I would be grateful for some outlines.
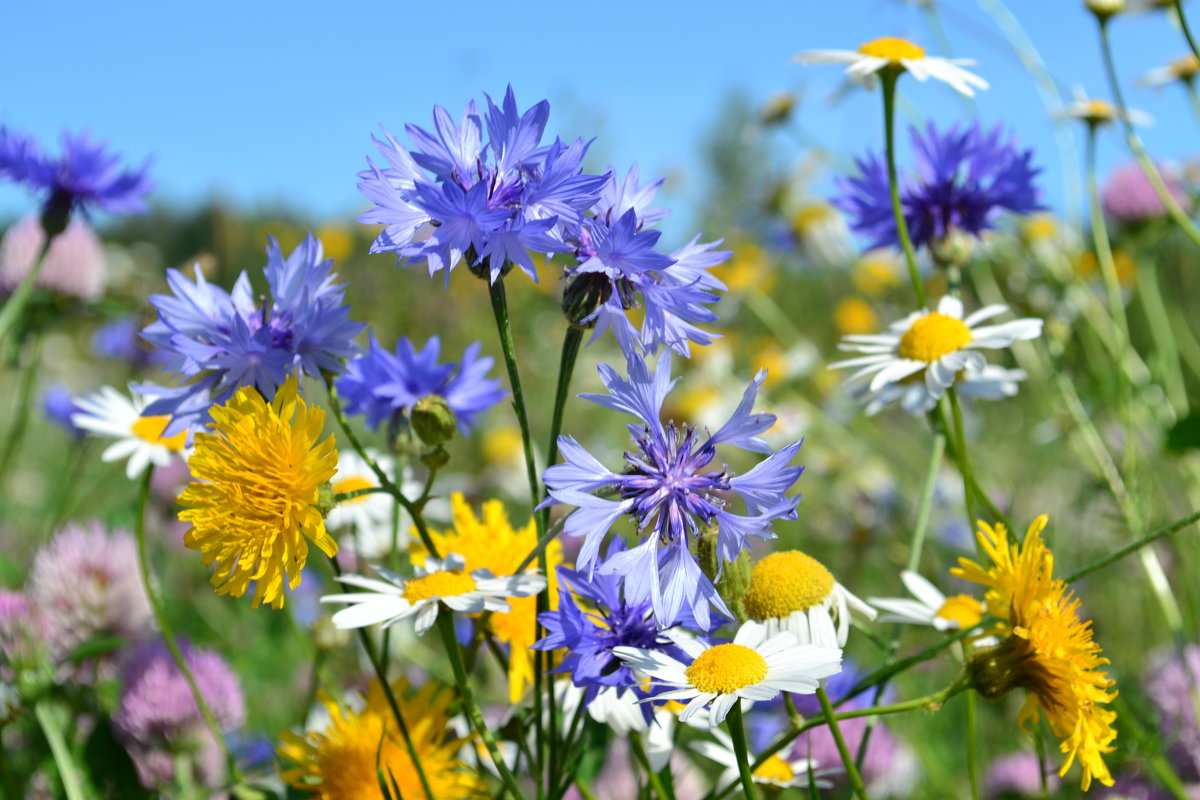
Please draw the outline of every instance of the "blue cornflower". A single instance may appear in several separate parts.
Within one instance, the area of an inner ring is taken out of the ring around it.
[[[910,132],[917,163],[912,175],[898,177],[906,223],[915,246],[935,244],[955,230],[975,235],[992,228],[996,215],[1001,209],[1022,215],[1041,208],[1035,179],[1041,169],[1032,166],[1033,149],[1020,150],[1012,138],[1005,140],[1001,125],[986,131],[975,123],[964,129],[953,126],[941,132],[931,123],[924,134],[914,128]],[[857,161],[860,175],[839,181],[841,196],[833,202],[849,215],[852,229],[870,238],[872,248],[899,244],[891,203],[886,163],[882,157],[873,154]]]
[[[152,187],[147,172],[149,161],[134,170],[123,167],[120,157],[108,152],[105,143],[91,141],[86,131],[77,135],[64,133],[61,138],[61,153],[56,159],[42,154],[35,141],[26,135],[0,128],[0,176],[24,184],[43,197],[45,207],[54,209],[64,217],[72,208],[86,212],[94,208],[110,213],[140,213],[146,210],[145,200]]]
[[[746,390],[731,418],[711,436],[690,425],[662,424],[661,405],[673,385],[670,353],[661,355],[653,375],[638,353],[627,353],[629,377],[626,381],[610,365],[598,367],[609,395],[580,395],[604,407],[632,415],[643,424],[629,426],[637,449],[625,454],[626,469],[619,474],[608,469],[568,435],[558,438],[564,462],[549,468],[543,475],[551,501],[579,507],[564,522],[565,534],[585,537],[577,563],[589,576],[594,572],[620,575],[627,603],[650,602],[659,625],[668,626],[688,612],[702,630],[710,628],[710,605],[729,615],[711,580],[702,572],[688,545],[697,537],[715,534],[718,562],[735,560],[753,538],[775,538],[769,527],[777,519],[795,519],[799,496],[785,496],[803,469],[789,464],[801,445],[800,440],[774,453],[758,435],[772,426],[775,415],[751,412],[766,371],[760,371]],[[613,524],[622,516],[630,516],[647,538],[635,548],[617,553],[597,564],[600,545]],[[720,443],[770,455],[745,474],[736,475],[725,468],[711,469]],[[733,495],[741,496],[749,515],[733,514],[728,508]],[[602,490],[615,490],[621,499],[612,501],[593,493]]]
[[[141,337],[141,324],[135,316],[126,316],[113,319],[101,326],[93,335],[90,342],[92,353],[98,356],[124,362],[136,368],[153,362],[163,362],[165,354],[158,350],[150,348]]]
[[[344,301],[344,285],[335,284],[331,260],[323,258],[322,244],[311,234],[285,259],[277,241],[271,236],[267,249],[268,264],[263,269],[272,297],[261,305],[255,299],[246,272],[241,273],[231,293],[205,281],[197,266],[195,283],[176,270],[168,270],[167,278],[172,294],[151,296],[150,301],[158,312],[158,320],[143,329],[143,338],[171,355],[166,367],[182,380],[178,387],[143,386],[138,390],[157,398],[144,412],[150,415],[171,415],[173,420],[167,434],[204,420],[211,404],[224,402],[240,387],[254,385],[267,399],[297,369],[313,377],[343,372],[345,362],[362,352],[353,340],[366,326],[348,319],[349,310]]]
[[[347,364],[345,374],[336,383],[337,392],[346,400],[346,412],[353,414],[365,414],[368,427],[375,428],[385,421],[391,425],[400,421],[420,398],[432,395],[443,397],[453,414],[461,431],[468,431],[476,415],[502,399],[505,394],[498,381],[485,377],[494,363],[491,357],[479,357],[480,343],[467,346],[460,363],[439,363],[440,339],[433,336],[419,352],[406,337],[399,338],[394,353],[380,347],[372,334],[366,353]]]
[[[62,386],[55,385],[47,388],[44,392],[42,398],[43,412],[47,418],[61,427],[75,438],[82,438],[86,432],[74,423],[72,417],[81,411],[75,401],[75,397],[69,390]]]

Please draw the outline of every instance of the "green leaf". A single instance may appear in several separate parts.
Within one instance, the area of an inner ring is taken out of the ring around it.
[[[1176,421],[1175,425],[1167,432],[1166,447],[1169,451],[1181,453],[1191,449],[1200,448],[1200,412],[1192,412],[1192,413]]]
[[[84,747],[81,763],[87,773],[89,782],[96,788],[99,797],[121,798],[125,800],[149,800],[154,796],[140,784],[133,763],[124,747],[118,742],[107,719],[100,716]]]
[[[120,649],[126,645],[126,640],[117,636],[101,636],[87,640],[76,647],[67,657],[69,663],[76,664],[89,659],[105,655]]]

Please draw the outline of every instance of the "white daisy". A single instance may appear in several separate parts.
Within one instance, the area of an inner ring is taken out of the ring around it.
[[[630,647],[617,647],[612,651],[634,670],[649,677],[653,685],[674,687],[656,695],[655,700],[687,700],[687,705],[679,714],[680,721],[686,722],[701,709],[711,704],[710,723],[714,726],[722,723],[735,703],[771,700],[782,691],[801,694],[815,693],[821,681],[841,671],[841,649],[800,644],[794,636],[787,632],[768,637],[767,627],[751,621],[740,627],[732,643],[709,645],[693,640],[681,639],[678,644],[692,660],[686,665],[665,653]]]
[[[440,606],[462,613],[507,612],[512,609],[504,598],[531,596],[543,590],[547,583],[543,576],[530,572],[512,576],[495,577],[489,570],[480,569],[468,574],[464,572],[465,560],[457,554],[447,554],[444,559],[428,558],[412,579],[406,579],[378,566],[374,568],[384,581],[356,575],[339,576],[338,581],[367,591],[323,596],[322,603],[345,603],[349,606],[334,614],[331,621],[338,628],[358,628],[381,623],[385,626],[415,615],[415,632],[421,636],[435,623]]]
[[[609,726],[618,737],[626,738],[632,733],[644,735],[647,757],[652,770],[657,772],[667,765],[675,750],[674,735],[676,720],[675,713],[665,706],[656,707],[650,722],[645,719],[642,705],[633,691],[614,687],[603,687],[587,707],[587,713],[596,722]]]
[[[973,97],[976,89],[987,89],[989,84],[978,76],[962,68],[976,63],[968,59],[950,59],[926,56],[924,48],[903,39],[894,37],[884,37],[865,43],[855,51],[843,50],[816,50],[803,52],[794,57],[793,61],[811,64],[840,63],[848,64],[846,75],[852,80],[872,89],[877,74],[887,69],[910,72],[920,82],[931,77],[944,82],[965,96]]]
[[[920,310],[891,325],[887,333],[845,336],[838,349],[868,354],[863,356],[831,364],[831,368],[859,368],[847,381],[847,387],[864,395],[861,384],[866,383],[865,395],[869,397],[889,385],[903,383],[921,386],[913,400],[906,399],[908,409],[931,407],[949,387],[957,383],[969,373],[974,379],[987,381],[987,385],[974,387],[984,395],[998,391],[1003,396],[1003,386],[997,387],[995,382],[1018,377],[1015,373],[1006,376],[993,372],[985,375],[986,358],[980,350],[1005,348],[1017,341],[1037,338],[1042,332],[1042,319],[1025,318],[998,324],[978,326],[980,323],[1006,312],[1008,307],[1000,304],[985,306],[964,319],[962,301],[948,295],[942,297],[936,311]]]
[[[151,464],[158,467],[166,467],[174,456],[186,458],[185,449],[188,442],[188,430],[168,437],[163,436],[170,421],[170,416],[142,416],[142,412],[148,402],[147,398],[133,391],[127,396],[108,386],[104,386],[92,394],[78,398],[74,402],[79,411],[73,414],[71,420],[74,425],[94,435],[118,440],[103,451],[101,457],[103,461],[110,462],[128,458],[126,473],[130,479],[135,479]]]
[[[971,595],[961,594],[948,598],[929,581],[916,572],[905,570],[900,575],[908,592],[916,599],[900,598],[869,598],[870,603],[885,613],[880,618],[880,622],[894,622],[935,627],[940,632],[972,627],[983,619],[983,605]]]
[[[1138,82],[1141,86],[1160,87],[1176,82],[1192,83],[1200,72],[1200,61],[1192,52],[1172,59],[1166,65],[1151,70],[1142,75]]]
[[[352,528],[361,537],[374,537],[375,532],[386,532],[389,550],[395,500],[388,494],[381,492],[366,494],[341,502],[330,511],[326,518],[326,524],[329,529]],[[332,491],[336,495],[379,486],[379,480],[368,463],[351,449],[339,453],[337,471],[331,482]],[[391,458],[369,449],[368,454],[387,475],[392,475],[394,464]],[[400,532],[399,545],[404,546],[407,542],[407,529]]]
[[[804,758],[787,760],[775,753],[751,773],[753,783],[781,788],[814,786],[823,789],[830,789],[834,785],[824,777],[838,770],[818,770],[816,763]],[[711,732],[715,741],[702,740],[693,743],[690,748],[700,755],[727,767],[718,782],[718,787],[731,788],[740,779],[736,753],[731,739],[723,729],[715,728]],[[751,754],[751,763],[757,759]]]
[[[1088,97],[1081,88],[1077,87],[1073,90],[1073,100],[1061,112],[1063,117],[1082,121],[1092,125],[1103,125],[1111,123],[1121,118],[1121,112],[1115,105],[1106,100]],[[1153,118],[1144,112],[1128,108],[1125,117],[1131,124],[1146,127],[1153,125]]]
[[[848,386],[851,396],[863,403],[865,415],[872,416],[893,403],[898,402],[903,409],[914,416],[924,415],[936,406],[938,398],[929,393],[922,382],[912,380],[889,384],[875,391],[870,391],[870,381],[866,377]],[[960,397],[966,397],[989,400],[998,400],[1014,396],[1018,393],[1019,383],[1027,377],[1023,370],[1003,368],[997,365],[987,364],[980,370],[969,364],[957,378],[956,389]]]
[[[874,609],[840,585],[829,570],[817,560],[798,550],[786,550],[773,553],[758,561],[751,570],[751,585],[743,599],[745,610],[750,619],[762,624],[770,635],[787,631],[801,643],[833,648],[844,647],[848,637],[851,610],[871,621],[877,616]]]

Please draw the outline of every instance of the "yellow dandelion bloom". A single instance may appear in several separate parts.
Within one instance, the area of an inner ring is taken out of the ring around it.
[[[1094,778],[1107,786],[1114,783],[1102,756],[1114,749],[1116,713],[1103,706],[1116,698],[1115,683],[1100,668],[1109,663],[1093,639],[1092,623],[1078,617],[1080,602],[1062,579],[1053,578],[1053,555],[1040,537],[1048,519],[1044,514],[1031,523],[1021,546],[1011,543],[1005,526],[980,524],[978,539],[992,564],[989,568],[964,558],[950,573],[987,587],[986,600],[988,612],[1002,621],[995,632],[1005,638],[999,646],[980,651],[970,663],[980,693],[992,700],[1013,688],[1022,687],[1029,692],[1017,720],[1023,731],[1043,713],[1052,731],[1061,739],[1060,750],[1066,756],[1060,776],[1078,759],[1082,768],[1082,789],[1086,791]]]
[[[372,681],[367,693],[365,707],[358,713],[340,705],[323,692],[320,698],[331,716],[327,728],[302,736],[285,730],[276,753],[287,766],[281,772],[284,782],[321,800],[382,800],[378,774],[390,775],[404,798],[424,798],[425,793],[405,743],[399,733],[387,699],[378,681]],[[434,798],[485,798],[487,786],[481,777],[457,760],[464,740],[448,737],[450,692],[430,683],[409,697],[407,682],[402,678],[391,685]]]
[[[213,406],[211,432],[197,434],[189,466],[195,479],[180,495],[180,519],[193,525],[183,539],[188,548],[202,551],[204,565],[217,564],[211,580],[219,595],[243,596],[251,580],[257,582],[252,606],[266,602],[278,609],[285,603],[282,588],[285,575],[290,589],[297,588],[308,553],[307,538],[330,557],[337,552],[337,545],[328,532],[317,506],[320,487],[335,476],[338,458],[333,435],[319,442],[325,420],[324,410],[310,407],[298,396],[298,382],[293,376],[281,387],[269,405],[254,387],[241,388],[224,406]]]
[[[461,493],[454,493],[451,498],[453,529],[443,532],[430,532],[433,543],[440,553],[454,553],[464,558],[464,572],[486,569],[497,575],[513,575],[538,541],[534,520],[519,530],[513,528],[502,503],[496,499],[483,503],[481,517],[477,517]],[[536,596],[507,599],[512,609],[506,613],[492,613],[488,620],[488,627],[499,641],[509,644],[509,688],[510,702],[516,703],[534,680],[534,653],[531,649],[536,640]],[[561,542],[554,538],[546,548],[549,609],[557,608],[558,600],[557,566],[563,562]],[[414,565],[423,563],[428,554],[419,540],[415,540],[410,553]],[[538,569],[536,559],[526,570]]]

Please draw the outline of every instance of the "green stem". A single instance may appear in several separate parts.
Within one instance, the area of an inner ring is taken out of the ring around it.
[[[518,800],[523,800],[523,796],[517,784],[516,779],[509,769],[500,752],[493,734],[485,722],[464,668],[459,644],[455,635],[452,613],[447,609],[439,609],[437,625],[450,660],[456,683],[468,717],[481,738],[507,790]]]
[[[47,253],[56,236],[48,236],[45,240],[34,264],[15,290],[0,310],[0,344],[17,324],[36,286],[36,282],[45,262]]]
[[[1038,767],[1040,794],[1041,800],[1049,800],[1049,780],[1047,772],[1047,763],[1045,739],[1040,722],[1033,725],[1033,734]]]
[[[927,305],[923,282],[919,273],[914,249],[904,215],[898,187],[894,134],[895,98],[896,86],[900,72],[888,67],[880,74],[884,104],[885,138],[886,159],[891,201],[899,239],[919,306],[924,309]]]
[[[46,739],[59,772],[67,800],[86,800],[87,796],[84,790],[81,776],[74,762],[65,737],[65,732],[58,714],[58,710],[50,706],[48,701],[43,699],[37,702],[34,707],[34,713]]]
[[[966,729],[967,767],[972,800],[980,800],[980,789],[978,755],[978,739],[976,705],[976,692],[972,690],[966,693]]]
[[[1191,51],[1196,58],[1200,59],[1200,51],[1190,29],[1183,9],[1182,0],[1175,0],[1174,5],[1174,10],[1185,38]]]
[[[848,779],[855,795],[861,800],[869,800],[866,790],[854,759],[850,754],[838,722],[838,717],[835,713],[823,685],[816,690],[817,697],[823,711],[831,733],[846,770]]]
[[[646,774],[649,785],[659,800],[671,800],[673,794],[669,793],[662,781],[660,775],[651,768],[642,737],[636,734],[632,734],[630,747],[635,759]]]
[[[28,364],[21,377],[21,381],[17,390],[17,403],[12,426],[8,432],[3,447],[0,451],[0,480],[2,480],[24,436],[28,421],[33,386],[40,361],[41,337],[36,335],[30,351]]]
[[[969,460],[968,447],[966,442],[961,407],[955,389],[952,385],[946,391],[946,395],[951,411],[954,428],[956,462],[964,482],[964,497],[968,518],[968,525],[974,531],[979,521],[976,513],[973,499],[974,495],[972,489],[976,484]]]
[[[138,552],[139,571],[145,592],[165,643],[196,702],[198,708],[214,739],[221,749],[231,778],[235,785],[242,783],[242,774],[234,756],[221,732],[220,726],[203,695],[174,636],[161,601],[157,594],[151,581],[145,531],[145,511],[149,494],[151,477],[154,467],[150,466],[144,471],[141,481],[135,524],[135,530]]]
[[[750,765],[744,727],[743,716],[740,697],[732,707],[726,720],[726,726],[730,734],[732,741],[742,788],[746,800],[756,800],[757,794],[753,781],[753,775]],[[854,763],[848,762],[852,770]],[[824,691],[818,688],[818,692]],[[843,751],[844,760],[846,755]]]
[[[1137,298],[1142,302],[1149,329],[1160,358],[1160,365],[1165,390],[1175,413],[1180,417],[1188,415],[1189,405],[1180,351],[1171,328],[1171,319],[1163,297],[1156,265],[1144,263],[1137,268],[1138,286]]]
[[[924,480],[906,568],[914,573],[919,571],[922,552],[928,527],[939,468],[944,454],[946,438],[942,432],[936,432],[934,436]]]
[[[1200,521],[1200,511],[1196,511],[1174,522],[1147,534],[1130,544],[1063,578],[1068,583],[1073,583],[1111,565],[1140,550],[1155,541],[1159,539],[1179,531],[1195,523]]]
[[[1108,32],[1109,18],[1098,17],[1098,27],[1104,65],[1110,91],[1118,108],[1120,120],[1125,132],[1128,146],[1172,220],[1176,223],[1193,242],[1200,246],[1200,231],[1179,205],[1166,186],[1156,166],[1149,157],[1129,118],[1129,114],[1120,85]]]

